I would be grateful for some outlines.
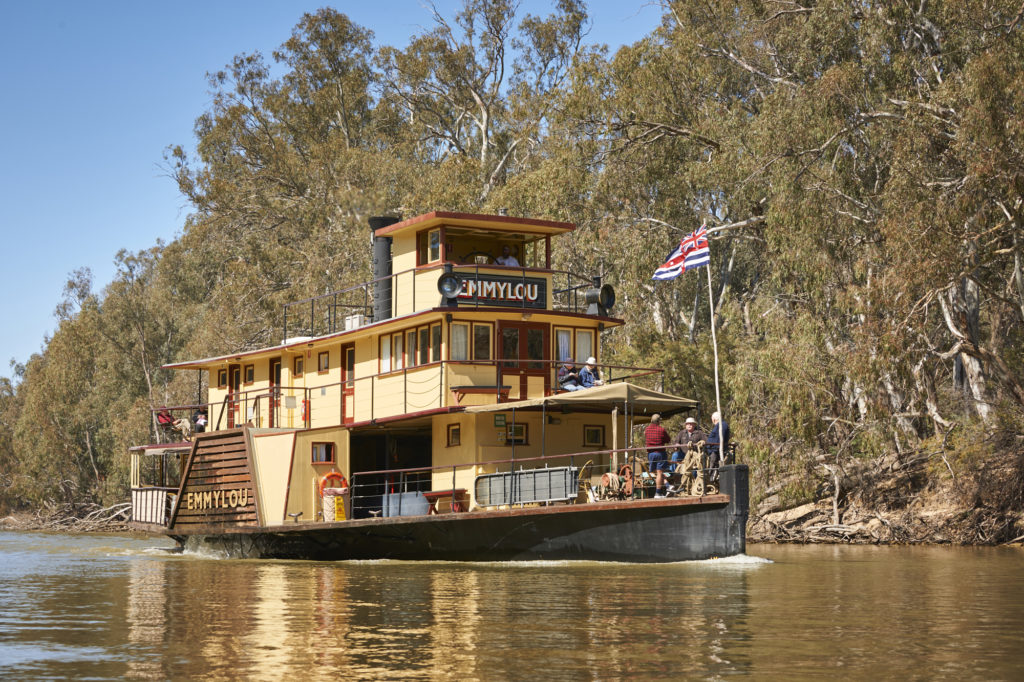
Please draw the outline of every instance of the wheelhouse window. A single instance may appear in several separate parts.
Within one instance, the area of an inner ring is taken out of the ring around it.
[[[250,385],[254,383],[254,365],[245,365],[244,370],[244,377],[243,381],[245,385]]]
[[[299,357],[294,358],[293,365],[293,377],[299,378],[303,376],[304,364],[304,358],[301,356],[297,356]]]
[[[325,351],[318,354],[318,373],[322,374],[328,372],[330,367],[329,362],[329,351]]]
[[[227,387],[227,380],[228,374],[226,369],[221,369],[217,371],[217,388],[222,389]]]
[[[311,463],[331,463],[335,462],[335,444],[332,442],[313,442],[312,447]]]
[[[420,233],[417,237],[418,264],[423,265],[436,262],[441,260],[442,251],[441,246],[441,232],[440,228],[436,228]]]

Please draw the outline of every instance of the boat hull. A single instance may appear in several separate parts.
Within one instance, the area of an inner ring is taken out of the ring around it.
[[[699,498],[681,498],[554,506],[426,516],[367,519],[336,523],[297,524],[201,533],[177,538],[189,550],[212,549],[231,557],[330,560],[390,559],[399,560],[500,561],[549,560],[589,560],[631,562],[669,562],[730,556],[744,553],[748,507],[748,467],[737,465],[721,468],[721,494]]]

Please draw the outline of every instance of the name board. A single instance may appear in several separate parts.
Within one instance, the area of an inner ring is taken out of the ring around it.
[[[185,496],[185,509],[192,510],[225,509],[243,507],[248,505],[249,488],[238,488],[227,490],[216,490],[201,492],[188,492]]]
[[[539,278],[528,278],[493,275],[480,275],[464,279],[462,288],[457,297],[461,301],[473,302],[480,305],[546,309],[546,280]]]

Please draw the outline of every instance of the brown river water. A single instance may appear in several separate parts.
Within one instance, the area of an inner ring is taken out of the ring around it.
[[[350,562],[330,563],[234,560],[166,553],[169,540],[122,535],[82,536],[0,531],[0,679],[238,679],[289,682],[311,679],[603,680],[630,679],[713,679],[742,676],[757,679],[1024,679],[1024,550],[987,548],[749,545],[746,557],[662,565],[579,562],[513,563]]]

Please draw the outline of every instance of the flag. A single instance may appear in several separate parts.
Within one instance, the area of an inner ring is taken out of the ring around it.
[[[651,279],[657,280],[669,280],[674,279],[687,270],[708,264],[710,260],[710,252],[708,243],[706,226],[702,225],[699,229],[684,238],[680,243],[667,257],[665,263],[658,268]]]

